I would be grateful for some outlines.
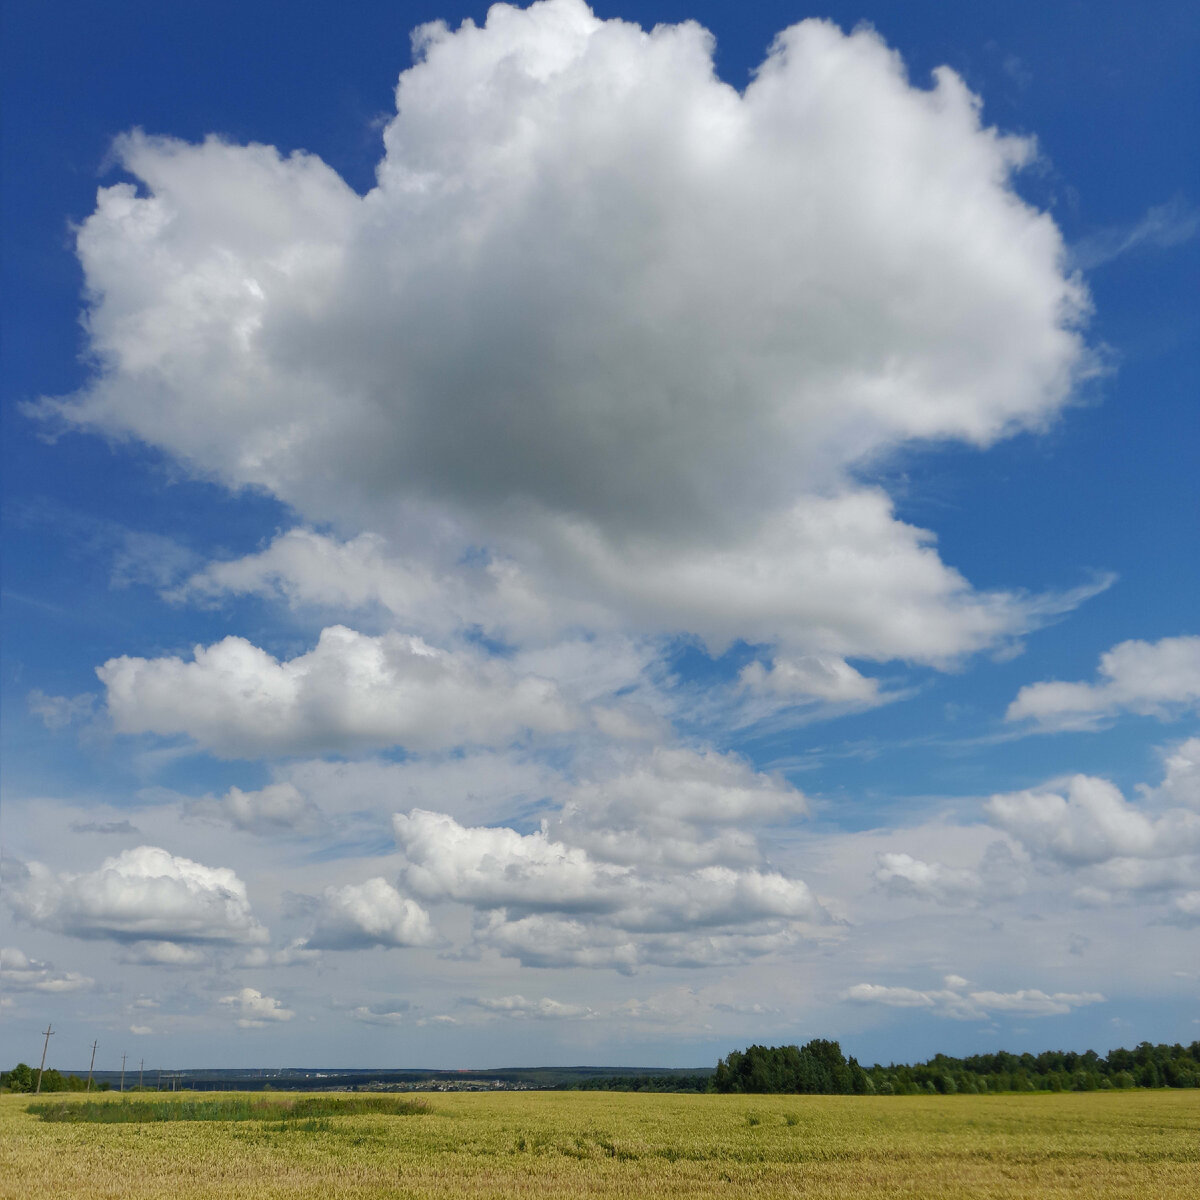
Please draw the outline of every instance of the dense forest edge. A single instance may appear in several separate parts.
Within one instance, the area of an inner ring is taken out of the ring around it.
[[[711,1091],[730,1093],[847,1094],[895,1095],[1041,1091],[1087,1091],[1115,1089],[1200,1086],[1200,1041],[1189,1046],[1142,1043],[1133,1050],[1115,1049],[1105,1058],[1090,1050],[1082,1053],[1057,1051],[1017,1055],[1003,1051],[960,1058],[939,1054],[922,1064],[863,1067],[853,1057],[845,1059],[837,1042],[817,1039],[803,1046],[768,1047],[755,1045],[721,1059],[711,1080]]]
[[[854,1057],[846,1058],[838,1042],[817,1038],[802,1046],[751,1046],[719,1060],[715,1069],[655,1071],[626,1068],[519,1068],[496,1071],[275,1072],[172,1072],[169,1088],[274,1089],[286,1090],[455,1090],[532,1089],[771,1094],[839,1094],[884,1095],[1090,1091],[1139,1088],[1200,1088],[1200,1040],[1187,1046],[1143,1043],[1132,1049],[1113,1049],[1105,1058],[1092,1051],[1045,1051],[1037,1055],[1002,1051],[959,1058],[938,1054],[924,1063],[863,1067]],[[0,1072],[0,1091],[26,1093],[36,1090],[38,1071],[21,1062],[11,1071]],[[42,1075],[41,1093],[88,1091],[85,1079],[48,1068]],[[96,1078],[91,1090],[110,1090],[114,1080]]]
[[[585,1090],[678,1091],[761,1094],[844,1094],[887,1095],[1049,1091],[1053,1092],[1165,1087],[1200,1088],[1200,1041],[1188,1046],[1142,1043],[1134,1049],[1114,1049],[1104,1059],[1095,1052],[1046,1051],[1036,1055],[1001,1051],[961,1058],[939,1054],[924,1063],[863,1067],[854,1057],[845,1058],[838,1042],[816,1039],[803,1046],[752,1046],[718,1061],[715,1071],[683,1075],[611,1075],[581,1080],[572,1087]]]

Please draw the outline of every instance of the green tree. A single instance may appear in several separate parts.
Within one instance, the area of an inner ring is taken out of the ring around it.
[[[0,1078],[0,1082],[14,1092],[27,1092],[32,1091],[35,1081],[33,1069],[23,1062],[19,1062],[12,1071],[7,1072]]]

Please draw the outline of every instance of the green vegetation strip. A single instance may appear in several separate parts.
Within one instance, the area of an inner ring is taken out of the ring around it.
[[[31,1104],[26,1110],[47,1122],[103,1123],[185,1121],[263,1121],[363,1115],[415,1115],[427,1113],[429,1108],[423,1101],[389,1096],[359,1096],[347,1098],[312,1096],[285,1098],[232,1095],[208,1099],[91,1101],[86,1102],[54,1101]]]

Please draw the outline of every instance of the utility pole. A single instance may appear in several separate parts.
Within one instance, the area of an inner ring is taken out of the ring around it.
[[[98,1041],[94,1040],[92,1051],[91,1060],[87,1082],[86,1091],[90,1092],[93,1076],[94,1062]]]
[[[144,1058],[139,1061],[139,1091],[143,1086],[143,1080]]]
[[[120,1090],[123,1094],[124,1086],[125,1069],[127,1054],[123,1053],[122,1058],[120,1082]]]
[[[48,1027],[44,1035],[45,1039],[44,1044],[43,1053],[39,1067],[38,1078],[35,1090],[35,1094],[40,1094],[44,1065],[48,1048],[48,1041],[53,1032],[52,1027],[48,1022]]]

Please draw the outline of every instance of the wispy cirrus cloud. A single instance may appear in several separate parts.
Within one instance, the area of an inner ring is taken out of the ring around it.
[[[1182,196],[1176,196],[1166,202],[1150,207],[1139,220],[1129,225],[1107,228],[1087,236],[1074,244],[1070,250],[1071,261],[1082,270],[1093,269],[1131,252],[1144,249],[1169,249],[1192,240],[1200,231],[1200,208]]]

